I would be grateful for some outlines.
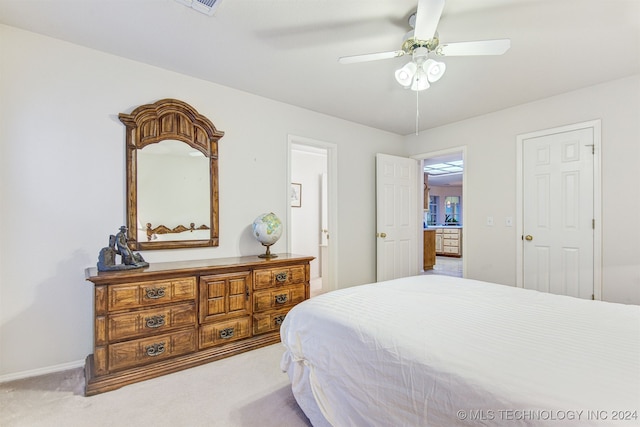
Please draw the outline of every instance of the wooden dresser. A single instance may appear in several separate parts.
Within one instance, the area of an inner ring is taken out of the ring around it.
[[[184,369],[279,342],[279,327],[287,313],[294,305],[309,298],[310,261],[314,258],[280,253],[277,258],[265,259],[254,256],[178,262],[156,263],[142,269],[98,273],[96,268],[86,269],[86,278],[94,284],[94,352],[87,357],[85,369],[86,384],[85,395],[92,395],[118,388],[125,385]]]

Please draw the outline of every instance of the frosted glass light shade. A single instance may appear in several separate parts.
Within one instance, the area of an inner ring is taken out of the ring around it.
[[[409,62],[395,72],[395,77],[398,83],[405,87],[411,86],[415,74],[417,70],[417,65],[413,62]]]
[[[432,59],[428,59],[422,66],[427,75],[429,81],[434,82],[438,81],[443,75],[446,69],[446,65],[444,63],[436,61]]]

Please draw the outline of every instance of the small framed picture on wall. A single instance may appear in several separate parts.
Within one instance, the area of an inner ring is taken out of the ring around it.
[[[292,183],[291,186],[290,201],[291,199],[291,207],[301,207],[301,197],[302,187],[300,183]]]

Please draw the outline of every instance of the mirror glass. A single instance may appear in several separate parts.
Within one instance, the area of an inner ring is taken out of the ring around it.
[[[137,150],[137,188],[138,192],[137,209],[137,238],[139,242],[194,240],[208,240],[210,236],[209,159],[201,152],[180,141],[174,140],[164,140]]]

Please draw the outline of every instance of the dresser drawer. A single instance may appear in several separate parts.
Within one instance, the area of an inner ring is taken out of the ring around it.
[[[459,229],[443,229],[444,234],[451,235],[459,235]]]
[[[182,303],[158,308],[153,308],[118,314],[110,315],[108,319],[108,332],[110,341],[119,341],[124,339],[128,339],[150,334],[164,332],[181,327],[191,326],[195,325],[196,315],[195,303]]]
[[[254,294],[254,313],[261,311],[272,309],[278,309],[292,306],[305,300],[305,284],[301,284],[285,288],[280,288],[263,291],[256,291]]]
[[[196,281],[195,277],[185,277],[187,278],[172,279],[132,283],[113,285],[108,287],[108,310],[113,311],[136,308],[181,301],[195,300],[196,292]]]
[[[264,289],[277,286],[285,286],[303,283],[306,281],[306,267],[302,265],[298,266],[291,266],[279,268],[255,270],[253,284],[255,290]]]
[[[278,331],[284,319],[290,308],[285,309],[255,314],[253,317],[253,332],[255,335],[270,332]]]
[[[110,345],[108,349],[109,370],[114,371],[137,366],[144,365],[184,354],[190,353],[196,350],[196,338],[195,327],[187,330],[130,341]]]
[[[199,347],[201,349],[230,342],[249,337],[250,335],[250,316],[245,316],[230,320],[202,325],[200,329],[199,337],[200,341]]]

